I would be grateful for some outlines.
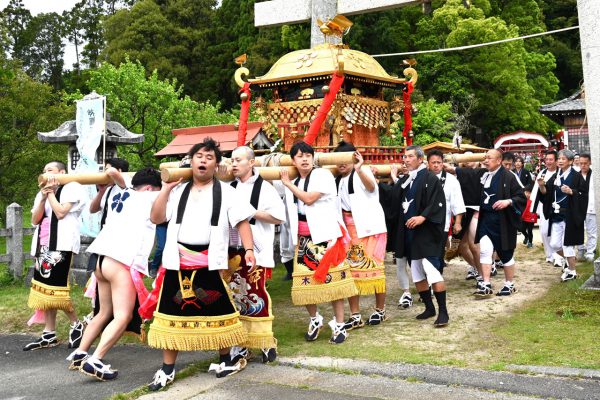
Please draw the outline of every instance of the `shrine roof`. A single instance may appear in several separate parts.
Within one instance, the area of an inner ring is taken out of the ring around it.
[[[175,129],[172,132],[175,136],[171,142],[161,150],[154,154],[155,157],[178,156],[186,154],[194,145],[203,141],[206,137],[210,137],[219,143],[221,151],[230,151],[237,147],[238,130],[234,124],[226,124],[224,125],[216,125]],[[246,143],[252,141],[262,126],[263,122],[249,122],[247,130]]]
[[[579,90],[571,96],[553,103],[548,104],[540,106],[539,111],[544,114],[549,114],[564,113],[576,111],[585,111],[585,94],[584,90]]]
[[[78,137],[75,120],[69,120],[71,121],[66,121],[57,128],[48,132],[37,132],[38,140],[47,143],[75,143]],[[106,140],[108,143],[123,144],[131,144],[142,143],[144,140],[144,134],[137,134],[129,131],[119,123],[115,121],[106,121],[107,136]]]
[[[387,73],[383,67],[371,56],[363,52],[333,45],[325,44],[311,49],[307,49],[290,52],[279,59],[265,75],[248,80],[252,84],[257,84],[263,86],[274,86],[278,84],[290,83],[307,81],[331,76],[338,68],[337,59],[343,60],[343,70],[345,75],[353,79],[370,83],[378,83],[385,86],[394,86],[406,82],[406,79],[393,76]]]

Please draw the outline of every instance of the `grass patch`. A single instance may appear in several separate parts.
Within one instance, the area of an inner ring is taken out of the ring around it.
[[[600,301],[600,291],[586,290],[578,288],[593,271],[592,264],[588,262],[579,264],[576,270],[585,278],[574,281],[554,284],[545,296],[534,301],[525,308],[518,311],[504,321],[496,324],[491,328],[494,332],[490,346],[498,346],[502,350],[497,352],[497,361],[509,364],[563,366],[600,369],[600,348],[594,345],[593,339],[597,334],[597,328],[600,324],[600,313],[597,308]]]
[[[5,286],[0,290],[0,333],[28,333],[37,334],[42,330],[42,325],[33,325],[29,328],[26,323],[33,313],[33,311],[27,307],[27,303],[29,292],[29,288],[25,286],[23,282],[16,282],[11,285]],[[73,303],[78,315],[81,317],[87,314],[91,311],[91,306],[90,299],[83,297],[83,288],[79,286],[73,286],[71,289],[71,296]],[[64,313],[60,312],[57,315],[57,335],[64,338],[67,336],[70,322]]]
[[[593,345],[593,340],[600,325],[600,313],[597,308],[600,301],[600,292],[580,289],[581,285],[593,271],[592,263],[579,263],[577,270],[583,278],[568,283],[554,282],[546,294],[518,309],[508,311],[504,317],[489,321],[479,329],[467,335],[462,343],[449,343],[454,347],[453,351],[442,351],[438,348],[427,349],[414,347],[415,342],[428,339],[421,337],[410,337],[405,340],[394,340],[393,335],[398,333],[390,329],[389,322],[377,328],[377,338],[373,339],[375,332],[369,328],[354,330],[346,343],[341,346],[333,346],[320,338],[316,342],[306,343],[303,338],[307,317],[303,307],[293,307],[289,296],[291,285],[290,281],[282,281],[283,268],[276,268],[269,289],[274,304],[276,319],[274,330],[280,344],[279,353],[283,356],[328,356],[386,362],[478,367],[493,370],[505,370],[506,364],[563,366],[600,369],[600,348]],[[472,362],[453,356],[457,353],[468,354],[482,353],[482,357],[474,357]],[[327,305],[321,305],[320,309],[326,320],[331,311]],[[531,255],[537,258],[542,252],[535,248]],[[539,279],[556,279],[555,274],[549,274]],[[399,325],[410,324],[414,322],[406,320]],[[321,335],[328,335],[328,330],[324,329]]]

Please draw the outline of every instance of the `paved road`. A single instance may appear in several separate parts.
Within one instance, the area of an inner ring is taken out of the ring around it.
[[[600,381],[595,379],[567,378],[559,376],[540,376],[435,366],[381,363],[320,357],[316,358],[282,358],[277,366],[269,366],[251,362],[246,370],[236,375],[223,379],[217,379],[212,375],[201,373],[189,378],[177,381],[166,391],[142,396],[140,400],[187,399],[193,400],[210,399],[229,399],[238,397],[243,393],[244,400],[291,399],[303,400],[308,399],[387,399],[420,400],[426,398],[435,398],[447,400],[485,400],[490,399],[519,400],[547,398],[564,399],[600,399]]]
[[[186,399],[191,400],[222,400],[239,398],[242,393],[244,400],[287,399],[291,400],[322,399],[333,400],[376,399],[392,399],[413,400],[432,399],[455,400],[533,400],[533,397],[517,396],[505,393],[497,393],[471,388],[441,385],[383,377],[346,374],[283,366],[274,367],[251,363],[242,373],[222,379],[216,379],[213,375],[201,374],[176,382],[166,391],[142,396],[140,400]]]
[[[127,344],[117,346],[109,353],[106,361],[112,363],[113,367],[119,369],[119,378],[111,382],[102,382],[77,372],[68,370],[69,362],[64,359],[73,351],[68,349],[66,343],[51,349],[42,349],[30,352],[22,352],[22,347],[34,338],[28,335],[0,335],[0,357],[2,369],[0,387],[0,399],[27,399],[94,400],[105,399],[115,394],[129,392],[148,383],[152,378],[156,370],[162,365],[161,352],[146,346]],[[194,353],[181,353],[178,362],[179,367],[217,356],[213,353],[198,352]]]
[[[528,374],[421,365],[383,363],[321,357],[317,358],[281,358],[277,365],[265,365],[252,361],[244,372],[219,380],[212,374],[201,372],[189,378],[179,379],[165,391],[141,396],[142,400],[183,399],[229,399],[243,396],[245,400],[293,399],[304,400],[308,398],[340,400],[367,399],[410,399],[437,398],[447,400],[530,400],[544,398],[586,400],[600,399],[600,371],[581,370],[577,378],[577,370],[556,368],[534,369]],[[111,382],[102,382],[67,369],[68,363],[65,358],[70,352],[64,344],[56,348],[23,353],[22,346],[33,338],[26,335],[0,335],[0,349],[3,369],[0,399],[44,399],[85,400],[105,399],[115,394],[129,392],[148,383],[161,362],[159,351],[138,345],[120,345],[115,347],[107,360],[120,370],[119,378]],[[214,358],[214,352],[181,353],[178,369],[194,361],[204,361]],[[528,368],[518,366],[521,371]],[[536,371],[546,373],[534,375]]]

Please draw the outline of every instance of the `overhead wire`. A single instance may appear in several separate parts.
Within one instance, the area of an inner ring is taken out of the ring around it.
[[[398,56],[401,56],[423,54],[445,52],[458,51],[482,47],[505,43],[514,41],[527,39],[542,36],[549,35],[572,30],[579,29],[578,25],[570,27],[555,30],[537,33],[533,34],[510,38],[489,42],[462,46],[450,48],[446,48],[427,50],[382,54],[370,55],[375,58]]]

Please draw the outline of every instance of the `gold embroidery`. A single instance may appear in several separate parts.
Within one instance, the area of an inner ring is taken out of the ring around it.
[[[182,295],[182,299],[187,299],[196,298],[196,294],[193,288],[192,282],[193,282],[197,270],[194,270],[191,276],[191,280],[189,277],[185,277],[182,281],[182,276],[181,271],[178,271],[179,275],[179,278],[180,288]]]
[[[258,289],[258,283],[260,279],[261,275],[262,269],[261,267],[257,267],[254,271],[249,273],[247,276],[249,283],[254,284],[256,289]]]
[[[153,324],[160,327],[169,327],[178,329],[182,329],[211,328],[219,328],[232,326],[239,323],[239,316],[229,317],[224,317],[224,320],[212,320],[207,321],[201,319],[216,318],[214,317],[180,317],[182,320],[172,319],[168,319],[161,315],[159,317],[154,319]],[[173,319],[178,317],[169,317]]]

